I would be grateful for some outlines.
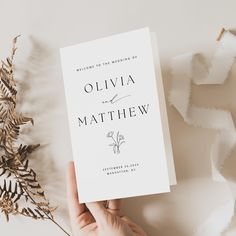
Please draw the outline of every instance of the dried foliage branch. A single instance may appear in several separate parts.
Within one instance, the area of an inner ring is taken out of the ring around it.
[[[18,139],[20,132],[20,127],[30,122],[34,125],[33,119],[17,113],[16,109],[17,101],[17,91],[16,82],[14,76],[14,69],[13,62],[16,49],[17,36],[13,40],[13,45],[11,54],[5,61],[1,61],[0,72],[0,175],[1,179],[0,190],[0,211],[6,216],[6,220],[9,221],[9,215],[21,215],[35,219],[50,220],[64,231],[68,236],[69,234],[54,220],[53,213],[56,208],[51,206],[47,198],[43,189],[37,179],[37,175],[33,169],[29,167],[29,161],[28,156],[40,146],[40,144],[36,144],[27,145],[19,144]]]

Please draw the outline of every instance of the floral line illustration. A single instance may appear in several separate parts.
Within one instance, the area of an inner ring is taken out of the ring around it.
[[[114,131],[110,131],[107,133],[107,137],[111,139],[112,139],[113,143],[109,144],[109,146],[113,147],[113,150],[114,154],[119,154],[120,152],[120,147],[124,142],[125,144],[125,140],[123,139],[125,139],[123,135],[121,135],[119,131],[115,134]]]

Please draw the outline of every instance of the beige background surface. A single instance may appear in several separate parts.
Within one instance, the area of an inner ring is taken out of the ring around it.
[[[8,0],[0,0],[0,20],[1,24],[0,43],[0,58],[7,56],[11,46],[10,41],[17,33],[22,35],[18,43],[17,64],[17,76],[24,91],[22,95],[23,104],[20,109],[33,117],[35,121],[35,126],[23,132],[31,134],[31,139],[22,136],[28,142],[41,143],[42,147],[35,155],[32,165],[39,174],[41,182],[45,187],[52,202],[59,206],[57,217],[64,216],[58,220],[68,229],[68,220],[66,216],[65,193],[65,172],[67,163],[72,157],[68,130],[61,70],[59,58],[59,48],[65,46],[146,26],[157,33],[166,94],[167,96],[170,88],[170,75],[168,67],[171,57],[190,51],[197,51],[204,52],[207,57],[211,56],[216,46],[215,40],[221,27],[235,27],[236,17],[235,11],[236,4],[234,0],[229,1],[201,0],[152,1],[144,0],[112,0],[88,1],[44,0],[39,1],[29,0],[14,1]],[[168,194],[126,199],[123,206],[125,212],[145,229],[150,236],[189,236],[194,229],[210,214],[212,210],[224,203],[230,195],[224,183],[212,182],[209,156],[210,148],[215,136],[213,131],[188,126],[174,108],[168,105],[168,113],[177,175],[178,185],[172,188],[172,192]],[[236,114],[235,99],[235,80],[236,70],[235,65],[229,77],[224,86],[193,86],[192,99],[195,104],[206,106],[214,106],[230,110],[234,118]],[[5,223],[4,217],[0,215],[0,234],[11,236],[16,235],[65,235],[49,222],[36,221],[12,216],[9,224]],[[233,164],[235,152],[222,169],[225,174],[235,179]]]

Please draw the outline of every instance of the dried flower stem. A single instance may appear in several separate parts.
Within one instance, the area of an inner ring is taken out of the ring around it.
[[[43,189],[37,179],[37,174],[29,166],[29,155],[41,145],[37,144],[23,145],[24,144],[17,145],[18,137],[20,133],[20,127],[30,121],[34,126],[34,122],[32,118],[23,116],[24,115],[16,113],[16,98],[17,90],[14,75],[13,61],[16,50],[16,44],[18,36],[13,39],[13,45],[10,57],[3,61],[0,67],[0,172],[0,176],[4,181],[2,185],[0,183],[0,209],[5,215],[8,222],[9,220],[9,215],[20,215],[36,219],[44,219],[52,221],[56,225],[67,235],[70,235],[61,225],[56,222],[53,216],[53,213],[56,207],[52,207],[46,197]]]

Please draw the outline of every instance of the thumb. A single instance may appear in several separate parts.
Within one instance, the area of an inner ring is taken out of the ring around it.
[[[86,203],[86,205],[89,210],[95,219],[98,224],[103,225],[107,223],[107,219],[108,215],[107,213],[108,213],[104,206],[103,202],[89,202],[91,203]]]

